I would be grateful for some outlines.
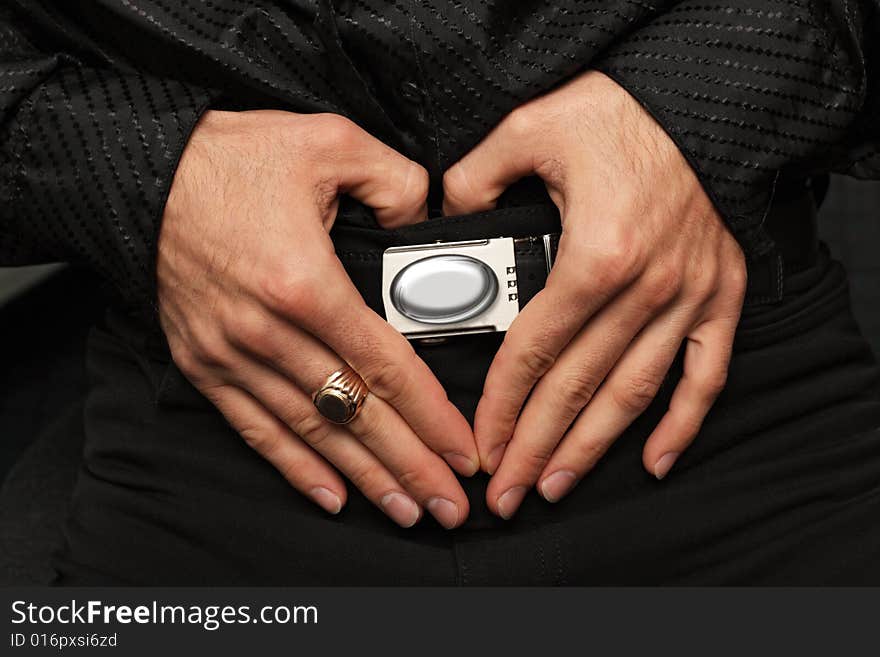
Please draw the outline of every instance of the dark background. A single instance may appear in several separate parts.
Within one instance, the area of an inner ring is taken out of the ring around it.
[[[88,328],[100,315],[103,304],[102,284],[90,273],[66,268],[8,300],[9,283],[0,278],[0,483],[0,585],[45,582],[48,551],[57,538],[77,467],[82,438],[80,417],[86,384],[83,355]],[[820,235],[849,270],[854,311],[876,354],[880,354],[880,202],[880,184],[835,177],[820,215]],[[23,460],[22,455],[29,444],[32,448]]]

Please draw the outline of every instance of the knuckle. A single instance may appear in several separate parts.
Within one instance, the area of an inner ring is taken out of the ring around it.
[[[285,421],[292,430],[313,448],[317,449],[329,436],[332,430],[328,422],[323,419],[319,414],[311,408],[307,410],[303,409],[299,410],[290,410],[286,415]]]
[[[315,464],[313,460],[304,455],[286,455],[284,459],[277,462],[275,467],[283,477],[297,488],[301,488],[306,481],[310,478],[309,475],[317,474],[320,470],[315,471]]]
[[[681,288],[683,276],[679,268],[670,263],[661,263],[654,267],[644,276],[644,292],[651,306],[663,306],[675,297]]]
[[[550,351],[541,343],[534,342],[527,345],[519,355],[522,366],[526,374],[532,379],[536,379],[544,375],[554,364],[557,356]]]
[[[268,431],[264,427],[253,425],[248,425],[239,428],[239,434],[247,445],[262,456],[267,457],[273,453],[277,448],[279,444],[279,437],[276,432]]]
[[[317,129],[313,131],[313,138],[318,140],[319,148],[330,150],[348,150],[356,147],[362,137],[362,130],[352,121],[342,115],[327,113],[318,115],[314,118],[317,123]]]
[[[427,197],[430,185],[430,175],[426,169],[413,161],[408,161],[406,165],[405,180],[401,197],[401,203],[407,205],[416,206],[421,204]]]
[[[580,412],[592,399],[600,383],[600,381],[594,373],[585,371],[576,374],[567,379],[564,389],[560,400],[564,410],[568,415],[573,416]]]
[[[186,347],[180,347],[172,349],[172,359],[177,367],[190,381],[194,383],[200,378],[201,372],[201,363],[192,350]]]
[[[361,413],[357,415],[353,421],[348,425],[355,437],[373,452],[381,451],[382,448],[387,439],[388,432],[387,423],[387,419],[384,419],[376,413],[368,413],[366,405]]]
[[[540,127],[532,113],[527,106],[520,106],[509,113],[503,122],[503,128],[510,136],[513,139],[523,140],[534,136],[535,130]]]
[[[230,348],[224,337],[214,332],[205,332],[195,336],[189,347],[189,351],[202,367],[216,367],[226,365],[230,360]]]
[[[403,471],[396,475],[396,479],[405,490],[413,492],[425,490],[427,481],[425,475],[425,469],[412,468]]]
[[[387,219],[413,216],[426,202],[429,189],[429,174],[422,166],[397,154],[389,155],[381,170],[384,173],[376,173],[375,178],[385,181],[384,189],[373,197],[372,204],[378,209],[377,219],[382,223]]]
[[[262,313],[245,310],[237,310],[231,313],[224,320],[225,333],[228,340],[238,346],[260,353],[266,353],[266,348],[270,344],[273,331],[268,318]]]
[[[612,393],[615,404],[628,413],[641,413],[649,406],[654,399],[660,387],[660,382],[658,378],[644,375],[637,375],[627,379],[625,383],[620,384],[612,389]]]
[[[475,204],[482,205],[491,199],[485,198],[474,189],[465,162],[459,162],[444,173],[443,184],[445,200],[454,207],[466,208]]]
[[[600,285],[604,288],[615,288],[632,280],[641,271],[642,259],[637,248],[630,244],[626,240],[614,239],[606,245],[595,257],[595,271]]]
[[[586,272],[579,272],[569,278],[568,284],[574,303],[580,305],[588,305],[599,290],[605,289],[611,287],[616,287],[617,281],[611,281],[609,276],[608,278],[599,266],[596,275],[592,276],[586,274]]]
[[[599,439],[583,439],[575,442],[574,446],[576,463],[583,469],[589,469],[598,462],[607,451],[611,441]]]
[[[363,457],[353,464],[345,469],[346,476],[352,483],[357,488],[368,495],[378,489],[382,479],[382,471],[373,460],[367,457]]]
[[[360,373],[371,392],[393,405],[398,401],[401,395],[411,388],[409,381],[415,365],[415,353],[409,349],[404,355],[391,359],[385,357],[367,365],[364,370]]]
[[[261,277],[258,284],[260,297],[269,308],[281,312],[294,319],[312,316],[318,307],[322,293],[316,282],[303,272],[290,270],[288,266],[269,267]]]
[[[693,272],[689,278],[688,285],[692,294],[699,300],[702,301],[709,299],[717,293],[719,285],[719,273],[717,267],[704,262],[699,264],[698,268]]]
[[[540,473],[544,468],[555,450],[555,444],[540,444],[530,446],[528,450],[522,455],[522,466],[520,470],[521,473]]]
[[[447,170],[443,175],[442,183],[444,191],[444,195],[455,201],[459,201],[466,183],[466,175],[461,164],[456,164]]]

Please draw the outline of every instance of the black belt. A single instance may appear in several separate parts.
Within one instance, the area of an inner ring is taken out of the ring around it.
[[[561,228],[558,210],[551,204],[540,204],[501,208],[476,214],[430,219],[419,224],[388,230],[373,226],[348,224],[343,217],[331,232],[337,255],[368,305],[380,315],[385,316],[382,292],[382,261],[384,250],[393,247],[505,237],[513,238],[517,285],[516,294],[520,309],[543,287],[555,254]],[[762,255],[747,259],[749,282],[746,297],[746,305],[773,303],[782,299],[785,275],[807,268],[816,261],[818,250],[815,200],[806,186],[802,192],[776,201],[768,212],[763,228],[775,242],[776,248]]]

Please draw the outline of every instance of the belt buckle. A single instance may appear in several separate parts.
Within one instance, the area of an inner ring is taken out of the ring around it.
[[[498,238],[392,247],[384,250],[382,265],[382,297],[387,321],[408,339],[434,339],[480,333],[506,331],[519,312],[513,237]]]

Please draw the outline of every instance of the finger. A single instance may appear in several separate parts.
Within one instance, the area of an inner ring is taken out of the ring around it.
[[[252,396],[243,390],[232,385],[221,385],[202,390],[206,395],[247,443],[276,468],[295,489],[332,514],[338,514],[347,500],[346,487],[337,472],[319,455],[295,435]]]
[[[376,220],[386,228],[390,228],[419,222],[427,219],[427,198],[429,186],[429,175],[424,168],[383,143],[349,120],[339,115],[314,115],[313,120],[318,124],[313,131],[314,139],[318,140],[326,157],[325,165],[330,177],[336,181],[337,189],[330,190],[334,197],[338,191],[347,193],[375,210]]]
[[[534,149],[530,147],[536,136],[532,126],[527,125],[522,112],[515,111],[506,118],[473,149],[446,172],[443,179],[444,193],[444,214],[449,215],[470,213],[493,208],[503,191],[512,183],[535,172]]]
[[[723,317],[701,323],[689,336],[685,353],[683,376],[673,393],[668,410],[647,440],[643,453],[643,463],[645,468],[659,479],[664,479],[681,453],[693,442],[714,402],[725,386],[737,321],[735,317]]]
[[[382,463],[402,488],[408,492],[418,505],[428,509],[443,527],[452,528],[464,521],[469,511],[467,497],[448,466],[418,438],[402,418],[384,401],[370,393],[355,419],[344,428]],[[331,373],[342,365],[340,360],[310,336],[303,334],[287,343],[297,355],[297,365],[282,373],[272,366],[251,360],[235,369],[237,380],[314,449],[331,459],[333,444],[340,436],[339,427],[328,422],[319,414],[306,390],[317,390]]]
[[[597,389],[633,339],[667,299],[647,292],[635,284],[601,310],[563,350],[553,366],[537,383],[516,423],[513,436],[491,481],[487,493],[491,508],[504,517],[510,517],[518,506],[523,492],[535,484],[551,455],[575,418],[589,403]]]
[[[248,443],[285,475],[295,488],[313,499],[330,513],[337,514],[346,501],[345,487],[338,475],[314,449],[306,443],[248,393],[232,386],[225,386],[217,408],[229,409],[229,414],[221,410],[230,422],[245,438]],[[397,481],[368,450],[342,427],[331,427],[332,439],[327,441],[323,456],[346,476],[368,499],[402,527],[409,528],[421,518],[421,510],[413,499],[403,491]],[[299,458],[320,464],[322,472],[303,466],[302,462],[285,454],[285,450],[295,449]],[[326,480],[334,484],[309,487],[309,483],[300,483],[313,475],[322,481],[328,470],[332,478]],[[265,430],[241,431],[243,426],[256,426],[255,417]],[[251,418],[250,425],[243,421],[239,417]]]
[[[337,260],[333,257],[322,268],[312,267],[317,282],[270,288],[265,301],[271,307],[279,308],[290,324],[302,327],[341,357],[365,380],[373,396],[393,407],[422,441],[465,476],[473,475],[480,465],[472,431],[467,421],[449,400],[442,386],[428,367],[417,355],[409,342],[366,305]],[[278,331],[258,318],[254,321],[244,318],[229,318],[235,328],[228,336],[232,339],[242,339],[255,345],[269,345],[275,350],[272,358],[284,362],[297,352],[285,342],[288,331]],[[332,370],[315,373],[314,385],[305,390],[317,389]]]
[[[547,501],[556,502],[571,491],[577,482],[591,470],[613,443],[651,403],[671,366],[693,320],[692,312],[677,307],[668,311],[648,325],[625,352],[596,393],[568,431],[544,467],[538,482],[538,490]]]
[[[512,324],[488,371],[483,392],[475,414],[474,433],[482,464],[489,473],[494,472],[511,437],[521,408],[536,382],[550,370],[562,350],[599,309],[627,285],[628,277],[620,277],[620,283],[611,284],[600,272],[602,259],[580,260],[577,268],[571,265],[572,259],[561,257],[551,273],[545,288],[531,299]]]
[[[426,508],[444,528],[451,529],[460,525],[466,518],[469,512],[468,499],[449,467],[433,452],[422,443],[405,422],[388,404],[379,398],[371,395],[365,401],[362,410],[349,425],[352,431],[379,459],[420,504]]]

